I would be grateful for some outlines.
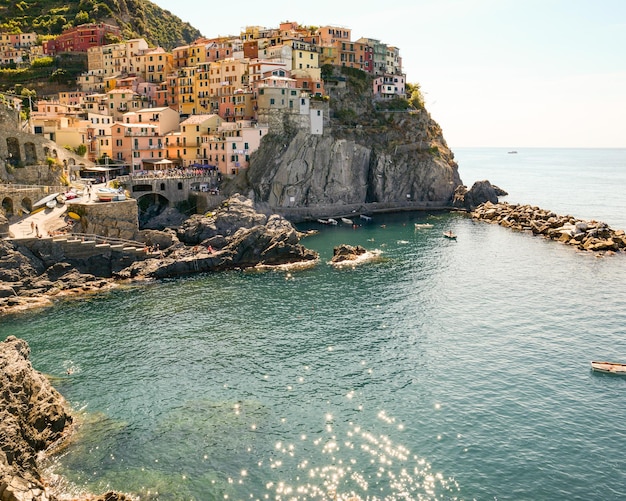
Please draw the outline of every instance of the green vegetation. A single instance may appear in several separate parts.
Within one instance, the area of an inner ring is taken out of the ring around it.
[[[397,97],[393,99],[382,101],[377,102],[376,107],[379,110],[384,111],[405,111],[410,109],[411,105],[407,99]]]
[[[12,0],[0,0],[0,30],[12,33],[35,32],[42,36],[59,35],[65,29],[91,22],[104,22],[118,25],[126,39],[142,37],[152,44],[170,50],[176,46],[188,43],[201,36],[199,31],[170,13],[147,0],[75,0],[67,3],[62,0],[23,0],[19,2]]]
[[[424,97],[419,83],[406,83],[406,93],[408,100],[412,107],[418,110],[424,109],[425,105],[424,101]]]
[[[87,70],[87,58],[86,54],[80,53],[68,54],[64,53],[54,57],[47,57],[36,59],[31,63],[30,67],[18,68],[0,68],[0,91],[7,91],[16,94],[22,94],[21,89],[21,84],[26,81],[30,85],[46,84],[50,82],[60,84],[66,84],[71,87],[75,86],[76,79],[79,75]]]

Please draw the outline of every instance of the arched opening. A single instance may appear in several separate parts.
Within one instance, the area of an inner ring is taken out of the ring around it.
[[[137,202],[139,213],[139,227],[141,229],[153,218],[160,214],[168,207],[169,203],[168,199],[161,195],[156,193],[150,193],[140,197]]]
[[[20,146],[19,142],[17,138],[11,137],[6,138],[7,150],[7,157],[6,162],[13,166],[17,166],[21,161],[21,157]]]
[[[36,165],[38,161],[37,156],[36,147],[34,143],[30,142],[24,143],[24,147],[25,165]]]
[[[182,182],[178,182],[178,184],[177,185],[179,190],[182,190],[183,188],[183,184]]]
[[[22,208],[29,212],[33,211],[32,210],[32,200],[28,197],[26,197],[22,199],[21,204]]]
[[[9,197],[7,197],[2,200],[2,208],[4,211],[7,217],[11,217],[14,213],[13,206],[13,200]]]

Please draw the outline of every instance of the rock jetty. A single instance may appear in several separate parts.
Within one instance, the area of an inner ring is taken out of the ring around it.
[[[27,342],[10,335],[5,341],[0,343],[0,501],[54,501],[58,498],[51,492],[39,469],[39,463],[44,453],[68,436],[73,420],[67,403],[61,394],[56,391],[45,376],[33,368],[30,361],[30,349]],[[116,501],[131,500],[126,495],[114,493],[108,493],[101,497],[86,496],[81,499]]]
[[[626,236],[624,230],[613,230],[606,223],[595,221],[584,221],[568,215],[558,215],[552,211],[541,209],[537,206],[487,202],[480,205],[470,213],[472,218],[489,222],[520,231],[528,231],[535,235],[540,235],[586,251],[618,251],[626,248]]]

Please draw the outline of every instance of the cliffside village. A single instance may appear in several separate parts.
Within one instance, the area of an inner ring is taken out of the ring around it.
[[[292,122],[314,134],[322,134],[328,117],[328,103],[321,72],[323,65],[343,66],[359,69],[373,76],[374,98],[382,100],[405,96],[405,82],[399,49],[372,38],[352,39],[351,29],[341,27],[304,27],[294,22],[284,22],[277,28],[248,27],[237,36],[202,38],[168,52],[161,47],[153,48],[142,38],[113,43],[105,42],[121,35],[118,27],[102,23],[81,25],[68,30],[55,39],[36,45],[37,33],[0,34],[0,64],[20,63],[65,52],[87,52],[88,70],[77,79],[77,90],[37,100],[24,129],[70,148],[87,147],[86,159],[99,164],[80,174],[85,177],[101,175],[104,170],[108,176],[174,168],[211,168],[229,176],[247,167],[251,153],[259,147],[262,137],[269,132],[279,132],[285,113],[290,116]],[[326,84],[342,85],[341,76]]]

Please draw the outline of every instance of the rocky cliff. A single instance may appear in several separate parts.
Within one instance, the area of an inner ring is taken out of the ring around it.
[[[5,501],[55,501],[57,498],[41,475],[39,464],[42,455],[67,435],[73,420],[67,402],[52,386],[45,376],[33,368],[29,359],[31,350],[25,341],[10,335],[4,342],[0,342],[0,500]],[[99,497],[88,495],[71,498],[95,501],[130,501],[129,497],[123,494],[109,492]],[[65,494],[61,493],[58,498],[69,499]]]
[[[37,454],[45,450],[62,437],[66,428],[72,421],[65,400],[49,383],[45,377],[33,369],[29,360],[30,350],[26,342],[11,336],[0,345],[0,432],[0,499],[5,500],[38,499],[48,499],[37,465]]]
[[[306,130],[299,127],[285,127],[281,134],[271,134],[265,137],[261,146],[252,156],[249,169],[236,180],[231,190],[243,190],[253,193],[256,201],[267,203],[273,209],[333,206],[333,212],[341,205],[375,203],[416,204],[425,203],[447,205],[452,201],[455,189],[462,184],[453,154],[447,146],[440,127],[425,109],[397,111],[377,111],[370,88],[361,84],[360,91],[367,90],[359,95],[348,87],[331,92],[330,120],[322,135],[312,135]],[[284,121],[290,121],[287,113]]]

